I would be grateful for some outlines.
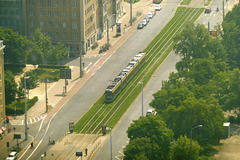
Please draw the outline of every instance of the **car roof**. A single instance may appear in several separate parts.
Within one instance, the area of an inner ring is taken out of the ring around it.
[[[14,155],[18,153],[14,151],[15,152],[12,152],[8,155]]]
[[[152,109],[148,109],[147,112],[152,112],[154,110]]]

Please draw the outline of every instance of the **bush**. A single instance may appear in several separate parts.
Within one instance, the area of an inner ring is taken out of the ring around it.
[[[6,106],[6,115],[14,115],[15,113],[15,105],[16,107],[16,115],[20,115],[25,113],[25,99],[20,99],[19,103],[17,100],[16,100],[10,104]],[[38,101],[38,97],[36,96],[34,97],[27,102],[27,110],[28,110]]]
[[[227,120],[231,123],[235,123],[236,122],[236,118],[233,116],[229,116],[229,120]]]

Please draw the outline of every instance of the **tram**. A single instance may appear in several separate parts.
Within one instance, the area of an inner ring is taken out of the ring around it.
[[[145,59],[146,53],[144,52],[139,52],[128,64],[117,76],[107,87],[105,91],[105,101],[106,103],[110,103],[114,101],[116,98],[121,92],[129,82],[136,74],[141,68],[145,63]]]

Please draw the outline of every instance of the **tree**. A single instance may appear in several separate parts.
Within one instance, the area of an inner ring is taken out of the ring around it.
[[[4,53],[5,53],[4,58],[5,62],[10,63],[25,63],[27,59],[28,53],[28,49],[30,42],[26,37],[13,32],[12,30],[1,27],[0,28],[0,39],[2,39],[6,47],[5,46]]]
[[[193,140],[192,139],[191,152],[190,154],[190,140],[186,135],[182,136],[182,134],[172,146],[171,149],[171,160],[197,160],[199,156],[199,153],[201,148],[197,141]]]
[[[140,160],[138,159],[145,160],[158,160],[158,152],[160,148],[159,147],[156,143],[152,142],[151,141],[150,139],[146,137],[141,137],[143,138],[138,138],[131,140],[129,144],[124,148],[124,160]]]
[[[127,131],[128,137],[130,140],[131,141],[137,138],[149,138],[151,142],[151,143],[155,143],[157,144],[159,148],[158,153],[159,154],[154,156],[158,156],[158,159],[168,159],[170,148],[170,142],[171,142],[173,138],[173,134],[172,130],[167,128],[166,123],[158,116],[150,116],[146,117],[141,117],[137,120],[132,121],[135,122],[131,124]],[[146,158],[151,158],[149,157],[148,157]]]
[[[17,91],[17,84],[14,79],[14,76],[11,71],[5,71],[5,80],[4,78],[5,82],[5,99],[6,105],[9,104],[11,104],[15,99]]]

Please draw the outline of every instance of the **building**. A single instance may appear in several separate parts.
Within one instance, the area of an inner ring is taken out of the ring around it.
[[[79,55],[79,53],[85,54],[91,47],[93,45],[106,34],[107,28],[107,21],[109,21],[109,27],[113,26],[116,22],[118,17],[119,19],[123,12],[122,0],[0,0],[0,26],[12,29],[17,32],[28,37],[28,40],[32,38],[36,29],[41,28],[43,32],[50,36],[54,44],[60,41],[66,45],[71,52],[72,55]]]
[[[2,40],[0,40],[0,130],[1,132],[1,128],[4,124],[6,111],[5,113],[5,93],[4,78],[4,51],[3,51],[5,47]]]
[[[25,10],[24,0],[0,0],[0,26],[3,26],[7,28],[11,29],[15,32],[20,33],[18,34],[24,35],[25,33],[25,14],[26,8]]]

